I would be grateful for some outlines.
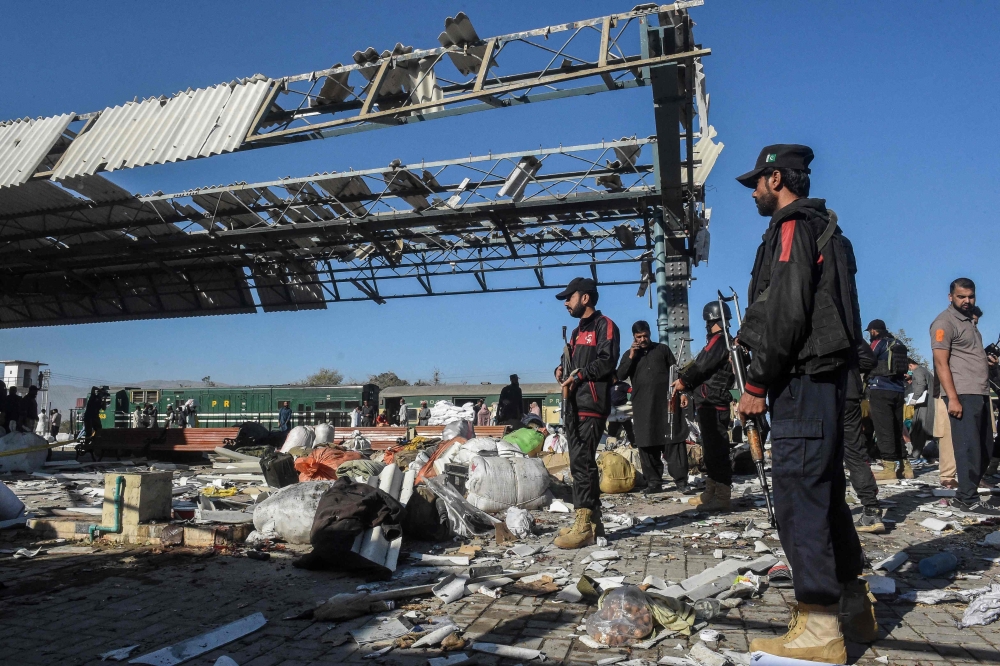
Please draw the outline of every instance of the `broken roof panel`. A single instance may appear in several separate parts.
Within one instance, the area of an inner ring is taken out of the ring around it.
[[[62,115],[43,118],[17,120],[0,126],[0,188],[24,184],[32,176],[75,116],[74,112]]]
[[[272,84],[269,79],[255,78],[242,83],[223,84],[209,88],[184,91],[170,98],[152,98],[105,109],[91,125],[73,140],[53,171],[53,179],[60,180],[79,175],[189,159],[234,151],[240,146]]]

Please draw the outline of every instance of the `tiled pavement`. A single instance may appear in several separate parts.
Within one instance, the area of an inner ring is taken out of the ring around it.
[[[44,555],[28,560],[0,559],[0,663],[70,665],[98,663],[101,652],[139,643],[133,657],[166,646],[260,610],[269,620],[264,629],[187,663],[194,665],[212,664],[225,653],[242,666],[293,666],[299,664],[373,663],[345,632],[372,619],[335,624],[283,619],[339,592],[353,591],[362,580],[335,573],[304,572],[289,566],[293,553],[278,553],[267,563],[222,553],[203,557],[152,552],[148,549],[117,549],[82,555]],[[656,662],[662,655],[683,656],[695,639],[668,639],[650,650],[590,649],[577,640],[577,627],[592,609],[580,604],[560,603],[551,598],[506,594],[496,600],[477,594],[446,606],[433,597],[417,598],[398,609],[448,615],[464,629],[463,638],[541,649],[552,662],[591,663],[620,653]],[[614,511],[660,518],[651,528],[668,534],[622,532],[612,535],[610,545],[623,555],[604,575],[625,575],[626,582],[639,583],[648,573],[676,582],[717,563],[712,551],[721,547],[727,555],[753,552],[751,542],[717,542],[715,531],[741,529],[749,519],[762,519],[761,510],[748,507],[721,517],[727,524],[700,523],[668,494],[661,501],[649,503],[632,496],[613,496]],[[975,526],[962,533],[936,535],[916,525],[929,514],[914,511],[927,488],[886,488],[897,527],[885,536],[862,536],[872,562],[905,547],[912,561],[893,574],[900,588],[978,587],[998,578],[998,565],[983,558],[997,557],[1000,552],[974,545],[997,527]],[[876,607],[882,633],[874,646],[850,646],[851,662],[872,663],[885,656],[890,664],[933,664],[1000,663],[1000,624],[957,630],[964,605],[956,603],[925,607],[882,598]],[[719,646],[743,652],[754,636],[782,634],[789,618],[790,590],[768,589],[760,599],[749,600],[710,625],[724,634]],[[955,580],[923,580],[913,562],[943,549],[954,551],[962,562]],[[582,552],[543,551],[527,568],[564,567],[576,576],[583,571]],[[375,660],[380,664],[425,664],[438,650],[396,649]],[[24,531],[0,533],[0,550],[31,543]],[[434,579],[434,571],[422,571],[391,583],[402,587]],[[567,516],[536,511],[544,530],[554,530]],[[479,654],[480,664],[514,663]],[[485,555],[502,553],[491,541],[483,543]],[[518,566],[509,557],[504,566]],[[922,478],[934,478],[931,469]]]

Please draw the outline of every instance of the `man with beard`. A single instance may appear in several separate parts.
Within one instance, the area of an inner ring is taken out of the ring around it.
[[[870,322],[867,328],[876,365],[868,374],[869,409],[875,430],[875,437],[884,470],[874,475],[876,480],[887,480],[894,482],[899,478],[914,479],[912,466],[906,458],[903,441],[903,414],[905,386],[905,373],[896,371],[905,367],[905,353],[897,349],[896,338],[889,333],[884,320],[876,319]],[[903,355],[893,363],[892,355]]]
[[[976,303],[975,283],[967,278],[958,278],[951,283],[949,297],[950,305],[933,322],[930,329],[934,368],[941,385],[941,389],[950,419],[951,434],[958,479],[957,495],[949,503],[960,511],[988,516],[1000,516],[1000,509],[992,503],[979,502],[978,487],[989,462],[991,442],[992,420],[988,381],[990,360],[985,351],[980,333],[973,320],[973,313]]]
[[[736,179],[751,190],[760,214],[771,219],[754,261],[749,292],[749,305],[738,339],[753,351],[739,408],[742,419],[763,415],[770,403],[774,505],[780,541],[794,573],[795,606],[789,631],[783,637],[753,640],[749,649],[779,656],[838,664],[846,663],[845,634],[854,642],[870,642],[877,637],[877,626],[866,583],[858,578],[863,568],[863,554],[845,497],[846,483],[843,469],[845,384],[854,353],[854,280],[836,217],[828,211],[823,200],[808,198],[810,188],[809,167],[814,152],[804,145],[783,144],[764,147],[753,170]]]
[[[610,412],[610,389],[614,378],[615,362],[619,355],[620,335],[618,328],[610,319],[594,308],[598,301],[597,282],[588,278],[575,278],[556,297],[563,301],[569,314],[581,321],[569,339],[563,362],[555,371],[555,377],[563,388],[564,418],[573,482],[573,501],[576,511],[574,525],[554,540],[555,546],[565,549],[580,548],[594,544],[596,536],[604,535],[600,518],[599,477],[596,461],[596,452]]]
[[[703,310],[707,336],[706,345],[691,364],[683,370],[674,385],[676,391],[692,390],[702,440],[703,458],[707,473],[705,492],[690,499],[689,504],[696,506],[700,512],[729,511],[731,507],[732,467],[730,459],[730,446],[729,435],[731,395],[730,390],[734,385],[734,376],[726,339],[731,313],[728,305],[722,303],[724,309],[720,309],[719,300],[714,300],[706,304]]]
[[[668,413],[664,407],[668,404],[670,393],[670,368],[677,362],[667,345],[652,342],[649,323],[641,320],[633,323],[632,330],[634,340],[630,349],[622,355],[616,374],[619,380],[629,380],[632,388],[632,418],[635,438],[634,443],[638,448],[642,474],[646,482],[645,495],[661,493],[664,469],[663,454],[667,452],[668,470],[680,492],[686,488],[688,465],[686,445],[684,441],[672,443]]]

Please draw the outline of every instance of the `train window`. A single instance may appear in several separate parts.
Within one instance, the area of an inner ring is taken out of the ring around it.
[[[353,409],[360,406],[360,401],[345,401],[344,404],[344,408],[347,409]],[[319,404],[318,402],[317,405]]]
[[[316,401],[315,404],[315,410],[335,410],[339,409],[341,404],[340,401]],[[302,409],[300,406],[300,410]]]

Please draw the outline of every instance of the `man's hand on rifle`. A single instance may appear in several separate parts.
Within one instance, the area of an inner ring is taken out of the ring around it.
[[[748,393],[744,393],[741,397],[738,406],[738,412],[742,418],[760,416],[766,412],[766,402],[764,398],[754,396]]]
[[[558,382],[562,383],[563,379],[563,370],[562,366],[560,366],[555,369],[555,377],[557,381]]]

